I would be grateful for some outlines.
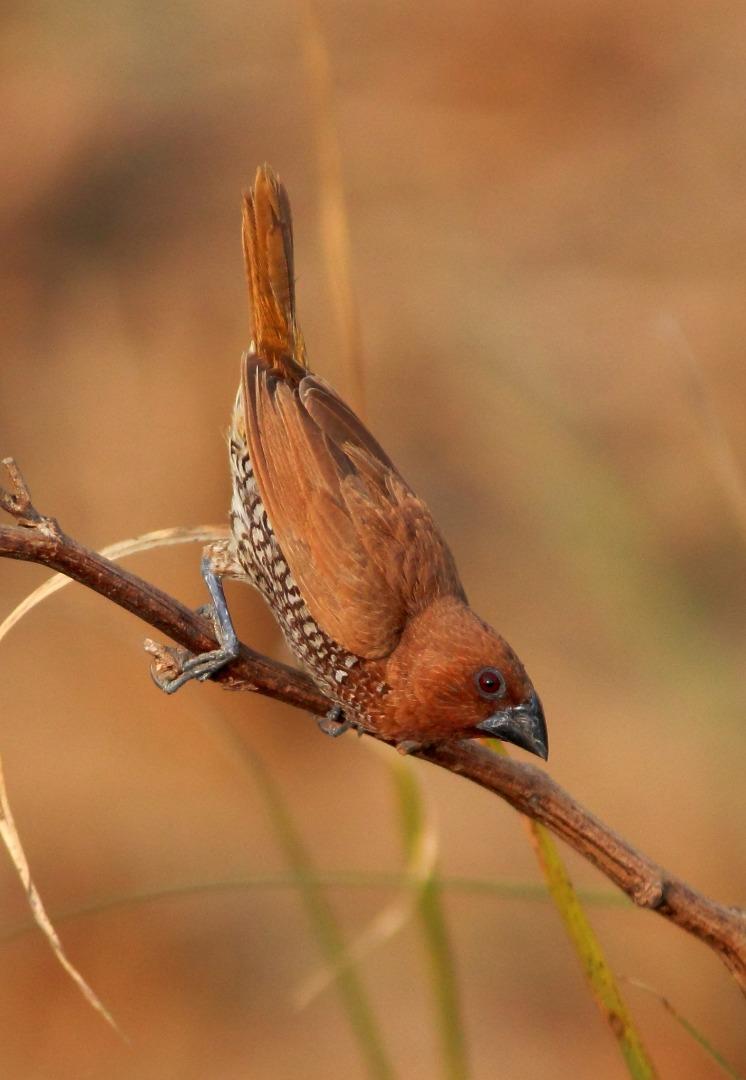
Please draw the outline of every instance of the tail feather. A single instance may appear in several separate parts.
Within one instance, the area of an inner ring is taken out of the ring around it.
[[[258,357],[288,376],[296,364],[305,369],[305,353],[302,337],[296,324],[292,224],[290,205],[286,190],[270,167],[266,163],[257,170],[253,188],[243,198],[243,242],[253,319],[253,344]]]

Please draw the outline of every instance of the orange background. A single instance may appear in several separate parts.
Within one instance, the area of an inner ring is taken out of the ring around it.
[[[356,383],[325,260],[322,208],[331,188],[318,151],[333,124],[346,197],[368,421],[444,527],[475,608],[515,644],[542,695],[550,726],[552,775],[622,834],[707,893],[727,903],[744,902],[746,505],[744,494],[746,281],[746,13],[731,4],[570,2],[320,3],[315,10],[334,84],[333,115],[324,103],[303,4],[81,3],[6,6],[2,21],[2,290],[5,312],[0,369],[0,452],[20,460],[39,505],[91,547],[162,527],[226,521],[228,486],[224,437],[248,327],[239,233],[240,191],[267,159],[289,184],[296,224],[299,308],[313,366],[350,396]],[[0,646],[0,745],[12,803],[38,885],[52,915],[161,890],[285,872],[283,858],[236,733],[273,774],[321,871],[396,871],[402,864],[386,760],[353,739],[325,740],[300,712],[194,685],[168,700],[148,681],[142,623],[75,586],[34,612]],[[291,888],[254,888],[126,903],[58,923],[68,951],[132,1039],[123,1048],[82,1001],[35,932],[0,942],[0,1072],[25,1079],[362,1077],[360,1057],[334,990],[297,1013],[292,994],[320,960],[299,899]],[[554,909],[548,903],[452,891],[445,894],[474,1076],[532,1080],[626,1076],[616,1045],[598,1016]],[[745,1070],[743,998],[714,954],[658,918],[630,909],[588,908],[616,972],[652,984]],[[535,883],[539,873],[516,814],[474,786],[415,763],[439,832],[444,875]],[[416,921],[361,967],[400,1076],[425,1080],[439,1073],[426,957]],[[716,1068],[654,999],[629,986],[624,991],[662,1076],[705,1080]],[[129,566],[194,606],[205,601],[195,546],[140,555]],[[257,596],[232,585],[229,598],[243,639],[284,656],[273,622]],[[351,938],[394,896],[392,889],[349,887],[327,893]],[[40,568],[0,561],[1,615],[46,576]],[[8,862],[0,859],[0,934],[27,919],[25,900]],[[577,884],[607,889],[591,867],[567,855]]]

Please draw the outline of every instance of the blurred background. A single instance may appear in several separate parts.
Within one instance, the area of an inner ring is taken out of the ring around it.
[[[300,314],[313,366],[364,410],[371,427],[444,526],[475,608],[516,646],[541,693],[550,725],[552,776],[633,843],[719,901],[744,904],[746,580],[745,276],[746,272],[746,11],[729,3],[502,2],[342,3],[49,2],[4,4],[0,42],[2,115],[0,450],[21,462],[38,505],[95,548],[160,527],[226,522],[229,491],[224,435],[249,328],[239,235],[240,194],[268,159],[289,186],[295,215]],[[320,874],[352,874],[351,883],[324,891],[349,940],[402,894],[395,884],[364,887],[362,875],[403,867],[388,760],[353,738],[322,739],[310,717],[256,698],[193,685],[171,700],[155,692],[141,646],[147,627],[76,585],[32,613],[0,646],[0,748],[16,819],[39,887],[70,954],[132,1041],[123,1047],[80,997],[28,922],[26,903],[12,868],[0,858],[0,1071],[18,1078],[317,1078],[367,1075],[335,988],[298,1011],[297,989],[322,961],[297,890],[286,883],[286,855],[257,770],[270,779]],[[443,892],[473,1076],[520,1079],[625,1077],[623,1061],[592,1001],[555,909],[546,901],[453,888]],[[714,953],[652,915],[596,902],[587,909],[617,973],[655,986],[739,1068],[746,1069],[743,999]],[[477,787],[413,762],[438,838],[442,875],[529,886],[542,880],[517,815]],[[358,968],[398,1076],[425,1080],[441,1069],[427,958],[416,919]],[[705,1080],[716,1067],[652,997],[627,984],[622,988],[662,1076]],[[194,606],[206,601],[195,545],[132,557],[131,568]],[[269,613],[247,588],[228,587],[240,635],[257,648],[285,657]],[[1,617],[46,576],[39,567],[0,561]],[[589,866],[565,852],[578,887],[613,891]],[[350,263],[346,267],[339,192],[347,209]]]

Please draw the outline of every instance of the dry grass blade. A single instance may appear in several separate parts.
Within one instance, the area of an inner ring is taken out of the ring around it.
[[[438,835],[433,823],[422,815],[417,829],[408,848],[402,881],[402,893],[379,912],[359,936],[349,944],[332,966],[328,965],[310,974],[299,986],[293,998],[298,1008],[305,1008],[336,980],[345,969],[358,963],[373,951],[395,937],[410,921],[418,908],[420,895],[436,869],[438,853]],[[391,765],[391,754],[386,758],[394,773],[394,780],[398,783],[397,770],[406,766],[396,758]],[[368,741],[370,748],[381,751],[379,744]]]
[[[48,916],[30,873],[29,865],[16,828],[7,794],[1,760],[0,763],[0,836],[14,865],[27,896],[30,909],[35,922],[47,940],[57,960],[80,990],[86,1000],[123,1039],[124,1037],[109,1011],[66,955],[61,942]]]
[[[227,535],[227,530],[219,526],[197,526],[192,528],[176,527],[149,532],[138,537],[117,542],[102,549],[99,554],[115,561],[124,557],[156,548],[194,542],[208,543]],[[27,614],[47,598],[71,583],[72,579],[62,574],[55,574],[30,593],[0,624],[0,643],[10,631]]]
[[[346,951],[344,937],[333,910],[315,881],[317,876],[312,861],[279,786],[257,756],[244,743],[238,743],[244,759],[250,768],[264,803],[278,842],[293,873],[311,925],[321,950],[331,968],[336,968]],[[362,983],[353,967],[346,965],[340,970],[338,984],[339,994],[362,1055],[368,1075],[375,1080],[393,1080],[395,1072],[390,1060],[376,1019]]]
[[[26,893],[33,919],[47,939],[57,959],[91,1005],[118,1033],[122,1034],[109,1012],[65,954],[60,940],[47,914],[39,894],[32,880],[28,863],[14,821],[0,765],[0,835],[14,865]],[[162,546],[198,541],[206,542],[225,534],[216,526],[203,526],[189,529],[179,527],[155,531],[137,538],[121,541],[102,550],[101,554],[114,559]],[[34,608],[44,600],[71,583],[71,579],[61,574],[55,574],[32,592],[0,623],[0,641]]]
[[[312,0],[301,0],[303,54],[315,105],[313,112],[319,165],[320,193],[320,227],[328,280],[334,306],[337,325],[347,365],[352,375],[351,402],[360,414],[364,414],[365,394],[359,313],[352,282],[350,232],[345,202],[341,155],[334,110],[332,73],[327,44]]]
[[[196,713],[212,736],[218,735],[220,745],[243,775],[250,775],[264,806],[271,829],[288,867],[288,874],[279,878],[260,877],[244,881],[231,881],[161,890],[157,893],[142,893],[132,898],[133,902],[140,903],[181,895],[281,885],[295,889],[308,917],[312,932],[324,957],[331,966],[345,950],[344,932],[324,891],[327,882],[317,872],[281,787],[246,740],[245,736],[228,723],[223,712],[204,695],[194,695]],[[372,1080],[393,1080],[396,1074],[387,1052],[382,1034],[362,980],[354,968],[342,972],[337,984],[338,995],[359,1048],[365,1072]],[[119,898],[103,903],[106,907],[120,906],[126,899]],[[99,902],[94,910],[104,909]]]
[[[675,340],[678,355],[686,369],[689,380],[688,388],[694,411],[701,425],[703,435],[710,453],[717,478],[722,491],[733,512],[742,534],[746,539],[746,478],[738,460],[717,408],[704,371],[678,319],[667,315],[659,320],[660,332]]]

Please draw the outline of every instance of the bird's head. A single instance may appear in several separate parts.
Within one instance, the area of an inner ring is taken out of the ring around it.
[[[417,739],[417,723],[439,739],[491,736],[516,745],[545,759],[548,755],[548,736],[541,703],[521,662],[507,642],[475,615],[467,605],[455,597],[444,597],[431,604],[410,622],[388,663],[387,676],[396,703],[397,721],[407,732],[407,738]]]

